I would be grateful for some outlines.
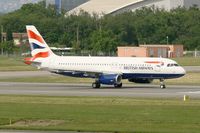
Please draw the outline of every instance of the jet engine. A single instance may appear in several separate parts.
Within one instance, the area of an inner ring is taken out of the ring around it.
[[[98,81],[100,82],[98,83],[109,85],[117,84],[121,84],[122,77],[123,76],[114,74],[110,74],[108,75],[100,75]]]

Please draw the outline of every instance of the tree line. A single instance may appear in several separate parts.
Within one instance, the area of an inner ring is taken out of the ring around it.
[[[12,32],[26,32],[25,25],[35,25],[41,33],[45,39],[51,46],[60,47],[73,47],[77,52],[81,50],[89,51],[94,54],[101,52],[107,54],[116,52],[117,46],[137,46],[140,44],[183,44],[186,50],[191,50],[200,49],[200,9],[196,7],[191,7],[190,9],[182,8],[178,8],[170,11],[167,11],[153,7],[140,9],[133,12],[126,12],[121,14],[113,15],[105,15],[101,17],[97,14],[90,15],[86,12],[82,11],[78,16],[74,14],[70,15],[66,15],[64,11],[62,14],[57,14],[55,9],[50,5],[47,9],[42,2],[37,4],[29,4],[23,5],[20,9],[8,14],[0,15],[0,25],[2,25],[4,29],[4,32],[7,32],[7,40],[10,41],[12,40]],[[9,45],[9,50],[13,51],[12,49]],[[7,47],[4,45],[0,45],[1,46]]]

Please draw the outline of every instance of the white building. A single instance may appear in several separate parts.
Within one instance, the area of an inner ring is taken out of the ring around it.
[[[91,0],[67,12],[67,14],[80,14],[78,13],[82,10],[87,12],[91,14],[95,13],[100,15],[109,14],[116,14],[121,13],[127,11],[133,11],[142,7],[150,7],[154,5],[155,7],[167,10],[167,11],[171,11],[169,10],[179,7],[184,7],[188,8],[195,5],[200,7],[200,0]]]

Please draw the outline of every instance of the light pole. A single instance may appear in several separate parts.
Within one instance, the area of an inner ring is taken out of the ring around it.
[[[1,53],[3,56],[3,40],[4,42],[3,38],[4,40],[3,33],[3,25],[1,25]]]
[[[169,37],[168,36],[166,37],[167,41],[167,46],[169,43]]]

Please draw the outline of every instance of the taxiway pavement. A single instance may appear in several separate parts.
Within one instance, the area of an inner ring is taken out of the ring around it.
[[[186,71],[187,72],[200,72],[200,66],[185,66],[183,67]]]
[[[118,89],[114,88],[111,86],[103,86],[99,89],[92,89],[91,84],[76,84],[54,83],[24,83],[4,82],[0,82],[0,94],[25,95],[35,95],[56,96],[101,96],[105,97],[110,96],[125,97],[130,97],[151,98],[181,98],[185,95],[187,95],[193,98],[200,98],[200,86],[185,86],[169,85],[168,84],[167,89],[161,89],[160,90],[159,85],[141,85],[129,84],[125,84],[123,88]]]

